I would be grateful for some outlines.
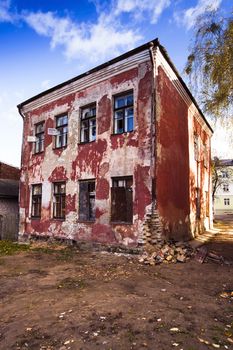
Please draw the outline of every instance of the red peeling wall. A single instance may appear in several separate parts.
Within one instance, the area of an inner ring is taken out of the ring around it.
[[[22,165],[24,181],[22,181],[21,201],[22,221],[22,234],[63,237],[78,240],[87,240],[115,244],[136,245],[138,239],[139,225],[141,228],[146,212],[146,207],[151,205],[151,182],[150,178],[151,144],[151,107],[152,71],[151,62],[144,62],[134,68],[117,75],[110,79],[70,95],[27,113],[25,120],[23,155]],[[111,224],[111,178],[115,176],[133,176],[133,224]],[[38,155],[33,154],[33,145],[26,142],[27,135],[33,135],[34,124],[45,119],[45,129],[55,127],[55,115],[67,110],[69,121],[68,147],[64,149],[54,149],[53,137],[45,133],[45,151]],[[30,214],[30,191],[32,183],[42,183],[42,190],[49,191],[49,185],[57,181],[66,181],[66,221],[52,219],[52,189],[49,194],[42,194],[42,212],[41,219],[31,219]],[[131,90],[134,94],[134,131],[123,134],[114,135],[112,130],[113,118],[113,95]],[[96,217],[95,222],[79,222],[78,211],[79,190],[77,181],[86,179],[96,179]],[[96,141],[84,144],[79,144],[79,108],[92,102],[97,102],[97,137]]]
[[[190,213],[189,200],[189,148],[188,125],[188,107],[179,94],[161,67],[159,67],[157,86],[157,91],[159,104],[157,107],[160,117],[158,118],[156,127],[157,131],[157,155],[156,172],[157,182],[156,186],[158,207],[165,234],[168,238],[181,239],[189,237],[187,234],[190,230],[189,223],[187,219]]]

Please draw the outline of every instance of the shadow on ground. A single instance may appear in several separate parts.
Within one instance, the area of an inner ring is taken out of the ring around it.
[[[214,228],[218,230],[216,234],[211,236],[210,240],[204,245],[208,248],[208,250],[214,251],[218,254],[222,256],[226,259],[230,261],[233,261],[233,215],[227,215],[225,216],[217,216],[215,217]]]

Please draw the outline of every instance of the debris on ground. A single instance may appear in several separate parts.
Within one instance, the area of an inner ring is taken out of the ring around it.
[[[208,251],[207,247],[203,246],[199,248],[197,248],[197,252],[195,256],[195,258],[198,262],[203,263],[208,261],[212,261],[218,263],[226,263],[227,265],[227,261],[224,260],[223,256],[219,255],[217,252],[213,251]]]
[[[150,265],[154,265],[162,263],[176,263],[178,262],[183,263],[190,259],[194,255],[194,251],[188,243],[184,242],[173,242],[160,242],[155,245],[147,244],[144,252],[139,258],[139,262]]]
[[[229,299],[233,300],[233,290],[226,290],[228,291],[224,291],[220,293],[220,297],[227,299]]]

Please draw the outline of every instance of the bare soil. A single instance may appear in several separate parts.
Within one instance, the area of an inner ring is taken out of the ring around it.
[[[159,350],[176,349],[182,350],[233,349],[233,292],[232,265],[223,265],[212,262],[201,264],[194,260],[184,263],[149,266],[139,264],[138,257],[131,255],[121,256],[112,253],[80,251],[76,248],[41,244],[37,244],[30,248],[19,248],[10,255],[10,248],[3,249],[0,258],[0,350],[53,349],[63,350],[90,349],[113,350],[144,349]]]

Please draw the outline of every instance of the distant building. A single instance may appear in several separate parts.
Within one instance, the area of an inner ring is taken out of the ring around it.
[[[19,192],[19,185],[20,169],[9,165],[2,162],[0,162],[0,239],[16,240],[18,236],[19,212],[18,198]]]
[[[202,112],[168,56],[165,50],[156,39],[87,72],[37,95],[22,103],[18,107],[24,122],[22,165],[20,188],[20,237],[43,236],[70,239],[78,241],[91,241],[111,244],[134,245],[147,241],[154,242],[164,238],[188,240],[212,225],[211,209],[210,142],[212,131]]]
[[[220,185],[217,190],[215,195],[214,204],[214,211],[215,215],[218,215],[233,214],[233,159],[223,159],[219,161],[218,174],[220,179],[219,181]]]

